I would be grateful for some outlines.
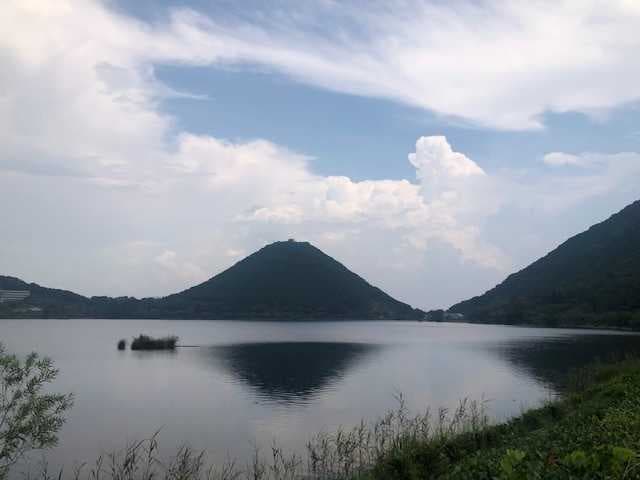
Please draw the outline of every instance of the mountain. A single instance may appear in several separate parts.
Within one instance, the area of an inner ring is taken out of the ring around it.
[[[268,245],[242,260],[230,268],[201,284],[162,300],[165,310],[179,316],[196,317],[202,315],[218,318],[326,318],[375,319],[400,319],[421,318],[422,312],[396,300],[349,270],[343,265],[307,242],[297,242],[291,240]]]
[[[28,290],[31,294],[22,302],[0,303],[0,318],[20,316],[71,317],[100,317],[145,316],[154,299],[145,299],[139,300],[132,297],[87,297],[65,290],[49,288],[41,286],[36,283],[27,283],[15,277],[0,275],[0,290]]]
[[[542,258],[520,271],[508,277],[505,281],[482,295],[459,303],[451,307],[448,311],[464,314],[466,321],[488,323],[589,326],[608,326],[640,328],[640,201],[636,201],[608,219],[571,238]]]
[[[5,276],[0,276],[0,290],[26,290],[30,291],[30,295],[23,303],[62,315],[66,313],[73,314],[79,312],[87,312],[91,310],[91,299],[69,291],[43,287],[35,283],[27,283],[15,277]],[[13,304],[9,303],[0,305],[4,310],[8,310]],[[4,312],[0,308],[0,313]]]
[[[0,289],[15,290],[31,290],[31,296],[19,304],[0,304],[0,316],[31,315],[48,316],[97,317],[232,319],[417,319],[423,317],[423,312],[395,299],[373,286],[338,262],[309,243],[289,240],[268,245],[219,274],[199,285],[163,298],[136,299],[131,297],[84,297],[68,291],[44,288],[36,284],[28,284],[12,277],[0,277]],[[35,307],[42,310],[35,313],[27,307]]]

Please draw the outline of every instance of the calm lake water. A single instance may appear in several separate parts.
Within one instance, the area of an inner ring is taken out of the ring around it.
[[[59,446],[46,455],[51,466],[94,460],[100,453],[121,448],[129,441],[146,438],[160,428],[161,453],[167,454],[183,443],[207,451],[212,462],[232,455],[244,462],[256,443],[267,449],[275,437],[285,448],[300,448],[313,433],[353,425],[363,419],[374,419],[396,405],[394,395],[402,391],[411,409],[454,407],[463,398],[483,400],[494,419],[503,420],[556,394],[568,369],[602,357],[640,351],[640,336],[613,332],[407,322],[311,322],[177,321],[127,320],[0,320],[0,339],[11,352],[23,354],[33,350],[51,357],[61,371],[54,390],[75,393],[75,405],[61,434]],[[116,341],[141,333],[157,336],[176,333],[185,347],[173,352],[117,352]]]

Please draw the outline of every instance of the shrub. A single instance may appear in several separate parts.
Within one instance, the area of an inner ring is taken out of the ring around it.
[[[48,448],[57,444],[57,434],[65,421],[64,413],[72,406],[72,395],[44,393],[45,386],[54,380],[58,373],[50,359],[40,357],[35,353],[31,353],[23,361],[14,355],[6,354],[4,348],[0,343],[0,479],[6,478],[10,468],[27,453],[32,450]]]
[[[169,336],[156,339],[146,335],[142,334],[132,340],[131,347],[132,350],[171,350],[175,349],[178,340],[178,336]]]
[[[122,339],[118,341],[117,345],[117,349],[120,350],[125,350],[126,348],[126,340],[124,339]]]

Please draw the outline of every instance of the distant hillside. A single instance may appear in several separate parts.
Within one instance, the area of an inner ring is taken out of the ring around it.
[[[510,276],[502,283],[482,295],[452,306],[448,311],[464,314],[467,321],[490,323],[561,325],[610,326],[640,328],[640,201],[636,201],[608,219],[571,238],[547,255],[524,269]]]
[[[88,298],[69,291],[43,287],[35,283],[27,283],[17,278],[8,276],[0,276],[0,290],[30,290],[30,296],[22,303],[41,308],[48,312],[63,315],[87,312],[91,312],[91,300]],[[16,305],[10,303],[8,304],[0,304],[0,313],[7,311]]]
[[[372,286],[338,262],[307,242],[286,241],[269,244],[208,281],[162,300],[163,309],[181,316],[194,317],[204,315],[219,318],[276,318],[281,317],[292,318],[404,319],[421,317],[422,312],[394,299],[378,288]]]
[[[282,319],[420,319],[424,313],[392,298],[307,242],[275,242],[263,248],[207,281],[184,291],[164,298],[139,300],[131,297],[85,297],[67,291],[44,288],[36,284],[29,284],[12,277],[0,277],[0,289],[13,290],[31,290],[31,295],[22,303],[0,304],[0,316],[8,317],[15,316],[130,318],[252,319],[259,318]],[[40,308],[42,312],[34,313],[28,307]]]

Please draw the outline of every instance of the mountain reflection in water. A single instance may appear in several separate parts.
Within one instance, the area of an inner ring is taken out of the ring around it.
[[[560,336],[553,338],[546,337],[520,339],[498,345],[490,349],[500,357],[506,360],[517,369],[552,387],[556,392],[564,389],[570,373],[577,368],[583,367],[598,361],[620,360],[623,356],[640,354],[640,339],[637,335],[617,334],[590,334],[584,334]]]
[[[260,400],[285,404],[306,404],[337,382],[350,370],[380,349],[380,345],[357,343],[292,342],[277,342],[273,343],[247,343],[212,347],[207,349],[207,356],[214,359],[224,370],[240,381],[249,386]]]

